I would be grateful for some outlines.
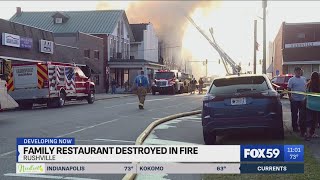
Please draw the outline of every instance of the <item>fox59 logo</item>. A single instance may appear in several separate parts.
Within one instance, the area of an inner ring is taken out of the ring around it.
[[[260,162],[269,161],[283,161],[284,154],[283,147],[284,146],[278,145],[241,145],[241,161],[262,161]]]

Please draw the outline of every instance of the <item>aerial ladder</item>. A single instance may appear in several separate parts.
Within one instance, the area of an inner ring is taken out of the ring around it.
[[[216,42],[213,36],[213,30],[211,27],[209,31],[210,31],[212,38],[212,40],[208,37],[204,31],[197,25],[191,17],[187,15],[187,19],[191,22],[193,26],[195,26],[198,31],[203,35],[214,49],[219,53],[221,60],[224,65],[226,72],[229,75],[234,75],[238,74],[239,76],[241,69],[241,67],[234,62],[228,55],[227,53],[223,51],[223,50]],[[232,72],[230,72],[228,66],[226,65],[228,65],[232,68]]]

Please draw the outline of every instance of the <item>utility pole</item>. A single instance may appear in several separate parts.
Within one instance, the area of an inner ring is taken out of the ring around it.
[[[208,62],[207,58],[205,62],[206,68],[206,77],[208,77]]]
[[[253,74],[256,74],[256,58],[257,44],[257,20],[254,20],[254,53],[253,60],[254,58],[253,65]]]
[[[263,74],[266,74],[266,14],[267,0],[263,0],[262,2],[263,12],[263,56],[262,71]]]

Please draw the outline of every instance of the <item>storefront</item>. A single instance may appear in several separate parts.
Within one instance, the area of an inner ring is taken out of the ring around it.
[[[142,70],[146,73],[145,74],[149,79],[149,81],[152,81],[154,74],[155,70],[159,70],[164,68],[164,65],[159,64],[152,62],[151,62],[144,60],[134,59],[130,59],[132,60],[112,60],[109,62],[110,72],[110,80],[111,80],[115,79],[119,87],[118,88],[120,91],[125,89],[125,86],[128,82],[129,88],[133,85],[135,78]]]

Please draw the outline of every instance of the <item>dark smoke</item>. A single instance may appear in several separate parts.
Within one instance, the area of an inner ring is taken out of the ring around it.
[[[159,41],[163,41],[167,50],[171,47],[177,46],[181,46],[185,28],[188,22],[184,15],[190,15],[197,8],[201,8],[206,11],[212,10],[212,7],[219,5],[218,1],[135,1],[130,3],[126,11],[129,21],[129,23],[146,23],[151,22],[153,25],[159,38]],[[171,55],[176,63],[181,63],[181,48],[171,48],[172,55]],[[100,2],[100,6],[99,3],[97,9],[112,9],[112,4],[117,2]],[[171,57],[163,57],[169,59]]]

